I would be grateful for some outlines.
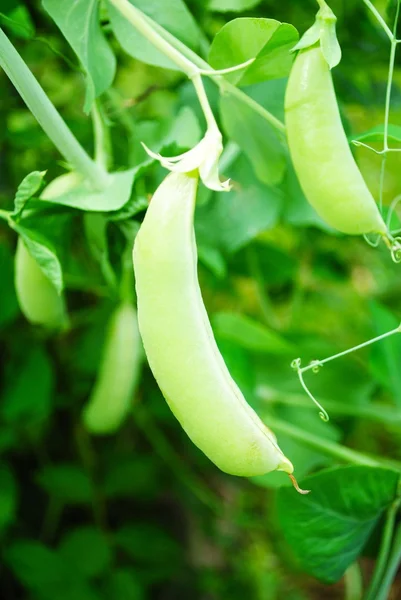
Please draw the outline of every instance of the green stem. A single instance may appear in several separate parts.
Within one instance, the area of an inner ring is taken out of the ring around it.
[[[266,419],[266,425],[276,433],[282,433],[289,436],[310,448],[317,450],[323,454],[334,457],[343,462],[374,467],[390,468],[401,471],[401,464],[396,461],[389,461],[384,459],[372,457],[331,441],[322,438],[289,423],[273,417],[269,415]]]
[[[381,582],[380,587],[374,600],[387,600],[389,596],[393,581],[397,573],[401,560],[401,524],[399,524],[397,528],[391,552],[387,566],[386,572]]]
[[[368,588],[364,597],[364,600],[376,600],[378,594],[380,590],[380,584],[385,572],[391,548],[391,543],[393,538],[396,516],[400,505],[401,499],[397,498],[388,508],[381,542],[380,549],[376,563],[374,572]]]
[[[391,40],[393,39],[393,35],[390,28],[388,26],[384,20],[381,16],[379,12],[375,7],[370,0],[363,0],[363,1],[375,17],[383,29],[389,39]]]
[[[285,133],[285,125],[278,119],[244,92],[226,80],[224,77],[216,75],[216,71],[204,60],[195,53],[173,35],[149,17],[144,15],[146,19],[158,33],[183,55],[187,57],[193,64],[203,71],[207,71],[209,76],[218,86],[222,92],[228,92],[235,96],[240,101],[256,112],[276,129],[281,133]]]
[[[362,600],[363,586],[361,570],[359,565],[356,561],[347,569],[344,575],[345,593],[345,600]]]
[[[252,246],[248,246],[246,253],[249,271],[256,284],[257,293],[260,307],[265,323],[270,327],[277,327],[278,325],[277,319],[275,315],[273,307],[265,288],[262,271],[260,267],[260,263],[256,251]]]
[[[0,66],[5,72],[40,125],[50,139],[74,170],[80,173],[91,182],[94,187],[102,189],[107,185],[108,176],[105,170],[95,163],[89,156],[79,143],[65,123],[28,67],[2,30],[0,28]]]
[[[106,171],[110,168],[112,161],[112,155],[110,134],[108,126],[107,126],[101,105],[98,99],[95,99],[91,113],[93,125],[94,139],[94,155],[95,161],[100,167]]]

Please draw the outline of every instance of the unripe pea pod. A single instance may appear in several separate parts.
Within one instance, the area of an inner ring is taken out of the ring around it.
[[[202,298],[197,277],[197,254],[193,224],[198,178],[196,174],[173,173],[166,177],[153,196],[141,227],[135,241],[133,254],[136,283],[139,328],[151,370],[170,408],[194,444],[200,448],[209,459],[223,471],[232,475],[247,476],[261,475],[274,470],[281,470],[289,474],[293,473],[293,466],[280,450],[273,432],[269,430],[246,401],[230,374],[217,346]]]
[[[291,156],[299,181],[307,199],[317,212],[329,225],[346,234],[363,234],[376,233],[387,237],[387,228],[375,202],[360,172],[352,154],[342,124],[330,70],[318,44],[299,51],[292,68],[287,87],[285,101],[285,118],[288,142]]]
[[[107,333],[100,367],[94,387],[89,400],[83,411],[83,421],[88,431],[93,434],[110,434],[115,432],[120,426],[130,411],[142,361],[143,351],[138,328],[136,309],[128,302],[123,302],[115,310],[110,320]]]
[[[15,258],[15,286],[18,300],[21,310],[26,318],[34,324],[40,325],[51,328],[62,328],[66,323],[66,315],[65,302],[63,296],[59,294],[52,282],[47,278],[36,261],[30,254],[21,237],[18,240]],[[74,172],[69,172],[53,180],[41,193],[41,199],[51,200],[74,188],[82,178]]]

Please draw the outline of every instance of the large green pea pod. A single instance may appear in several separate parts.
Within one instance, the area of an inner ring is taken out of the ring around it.
[[[83,411],[83,421],[88,431],[93,434],[112,434],[118,429],[130,411],[134,393],[138,379],[143,353],[138,327],[136,311],[132,304],[126,302],[118,306],[110,320],[107,333],[100,367],[94,387],[89,400]]]

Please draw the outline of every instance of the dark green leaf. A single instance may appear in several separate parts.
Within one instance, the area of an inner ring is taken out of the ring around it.
[[[219,12],[223,13],[228,12],[241,12],[255,7],[261,3],[261,0],[209,0],[208,9],[215,12]]]
[[[115,543],[136,561],[149,562],[154,564],[168,562],[175,562],[180,553],[180,548],[178,543],[168,534],[161,528],[154,525],[143,523],[137,523],[135,524],[127,524],[120,528],[115,534]]]
[[[107,600],[145,600],[146,596],[145,591],[135,575],[134,572],[127,569],[121,569],[113,571],[107,583]]]
[[[42,421],[50,416],[52,406],[54,383],[54,376],[52,366],[48,356],[41,347],[34,347],[28,350],[16,373],[14,373],[11,381],[6,388],[1,406],[1,413],[4,420],[17,426],[23,426]]]
[[[29,229],[19,224],[14,227],[23,239],[29,253],[38,264],[45,276],[49,279],[56,289],[59,294],[62,292],[64,286],[63,281],[63,275],[61,265],[59,260],[52,245],[42,234],[35,230]]]
[[[373,530],[385,511],[396,497],[399,474],[390,470],[358,466],[350,466],[323,471],[299,482],[304,489],[310,489],[311,493],[305,496],[297,495],[294,489],[282,488],[279,493],[278,498],[279,521],[284,535],[305,571],[322,580],[331,583],[338,581],[350,565],[357,559]]]
[[[36,478],[39,485],[51,495],[56,497],[68,504],[73,504],[90,503],[92,500],[92,484],[87,474],[79,467],[73,464],[59,464],[56,466],[45,467],[38,472]]]
[[[14,522],[16,514],[18,489],[16,480],[9,466],[5,463],[0,463],[0,533],[4,530],[6,526]]]
[[[0,327],[4,327],[15,319],[19,313],[19,307],[15,291],[14,280],[14,260],[8,247],[4,244],[0,244],[0,271],[1,275],[0,282]]]
[[[110,566],[111,560],[111,550],[105,537],[96,527],[86,526],[69,531],[63,538],[59,546],[59,553],[67,562],[75,566],[77,570],[84,576],[90,578],[100,575]]]
[[[367,131],[360,134],[356,136],[351,136],[350,141],[355,141],[362,142],[368,144],[371,142],[383,142],[384,138],[384,125],[379,125],[372,128]],[[394,142],[399,145],[401,142],[401,126],[392,124],[389,124],[388,129],[388,142]]]

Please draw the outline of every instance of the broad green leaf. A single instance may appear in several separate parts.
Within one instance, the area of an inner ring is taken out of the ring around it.
[[[220,338],[228,340],[246,349],[257,352],[278,354],[291,352],[293,348],[292,344],[288,342],[278,334],[264,325],[243,314],[230,312],[220,312],[213,315],[212,324],[215,332]]]
[[[28,200],[34,196],[39,190],[41,188],[46,171],[42,172],[37,171],[33,171],[26,176],[23,180],[18,187],[14,200],[14,214],[19,214],[23,209]]]
[[[109,175],[109,183],[105,190],[94,190],[88,182],[83,182],[73,189],[51,200],[52,203],[68,206],[78,209],[88,211],[101,212],[118,211],[129,200],[133,183],[137,175],[144,166],[141,165],[130,170],[114,173]],[[45,198],[42,202],[48,202]]]
[[[200,32],[193,17],[182,0],[171,0],[167,3],[163,0],[130,0],[131,3],[193,50],[197,50],[200,40]],[[122,47],[129,55],[145,63],[171,69],[179,69],[174,63],[158,50],[128,22],[111,2],[107,0],[107,6],[113,31]]]
[[[14,228],[21,236],[29,253],[36,261],[46,277],[51,281],[59,294],[62,292],[64,286],[62,268],[59,260],[51,243],[36,230],[29,229],[17,223]]]
[[[62,539],[58,548],[60,556],[67,562],[75,566],[77,571],[81,573],[85,577],[91,578],[100,575],[109,568],[111,561],[111,550],[105,536],[97,528],[90,526],[86,526],[70,530]]]
[[[6,526],[14,522],[16,514],[18,489],[14,475],[9,466],[5,463],[0,463],[0,533],[4,530]]]
[[[36,478],[37,483],[51,495],[58,498],[67,504],[74,504],[91,503],[93,493],[92,484],[87,474],[77,465],[64,463],[54,466],[44,467],[37,473]]]
[[[228,136],[240,146],[250,161],[256,175],[260,181],[268,185],[276,185],[282,180],[286,169],[286,158],[284,140],[271,125],[265,119],[246,104],[226,91],[220,98],[220,109],[223,126]]]
[[[259,5],[262,0],[209,0],[208,9],[211,11],[224,13],[227,12],[240,12],[251,9]]]
[[[84,227],[89,247],[93,256],[100,266],[105,281],[110,287],[112,289],[117,287],[116,277],[110,262],[109,253],[109,248],[107,234],[107,227],[108,223],[106,215],[92,212],[84,213]]]
[[[216,69],[223,69],[235,66],[254,58],[254,62],[246,68],[224,75],[230,82],[237,85],[249,85],[269,79],[274,79],[288,76],[293,62],[293,57],[290,53],[291,48],[295,45],[298,39],[298,32],[293,26],[273,19],[255,18],[238,18],[229,22],[217,33],[210,48],[209,61],[212,67]]]
[[[209,234],[215,234],[215,243],[220,245],[221,249],[229,253],[233,253],[250,242],[259,234],[275,226],[278,221],[282,200],[280,191],[275,188],[265,188],[253,186],[239,191],[234,191],[224,194],[215,194],[212,201],[206,206],[198,209],[195,220],[197,235],[202,236],[202,231],[209,230]]]
[[[34,423],[40,422],[48,418],[51,413],[54,389],[54,375],[51,363],[48,356],[40,346],[28,349],[16,372],[13,372],[11,380],[6,387],[0,407],[0,413],[6,422],[20,427]]]
[[[19,307],[15,291],[14,280],[14,259],[8,247],[2,243],[0,245],[0,271],[1,275],[0,282],[0,327],[4,327],[13,321],[19,315]]]
[[[249,404],[252,404],[255,386],[255,375],[253,362],[248,352],[236,344],[222,337],[220,338],[216,333],[216,342],[231,375],[234,380],[246,398]]]
[[[57,0],[42,0],[43,6],[58,26],[78,57],[85,71],[87,85],[84,108],[86,113],[90,112],[94,99],[110,87],[114,78],[116,67],[116,59],[102,31],[99,20],[99,11],[100,3],[96,0],[75,0],[71,2],[61,2]]]
[[[355,136],[350,137],[350,141],[354,141],[361,142],[367,144],[371,142],[383,142],[384,138],[384,125],[379,125]],[[392,124],[389,124],[388,129],[388,141],[399,145],[401,142],[401,126]]]
[[[303,496],[299,495],[292,489],[282,488],[278,495],[278,508],[280,525],[285,538],[305,571],[315,577],[329,583],[333,583],[339,580],[350,565],[357,559],[371,534],[385,511],[396,497],[399,478],[399,473],[385,469],[357,466],[330,469],[300,481],[301,487],[311,490],[310,494]]]
[[[108,592],[107,598],[114,600],[145,600],[147,597],[146,593],[144,589],[133,572],[127,569],[116,569],[118,570],[113,570],[106,584],[106,588]]]
[[[205,266],[219,279],[224,279],[227,274],[227,267],[223,256],[221,252],[216,248],[209,245],[199,244],[197,247],[198,258],[199,262]]]
[[[376,380],[382,385],[391,391],[393,397],[396,404],[401,408],[401,333],[397,333],[372,345],[370,357],[370,365],[372,373]],[[374,335],[380,335],[398,327],[401,323],[389,310],[377,303],[371,303],[372,322],[374,327]]]

